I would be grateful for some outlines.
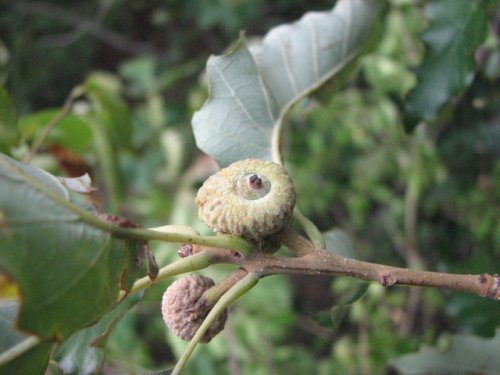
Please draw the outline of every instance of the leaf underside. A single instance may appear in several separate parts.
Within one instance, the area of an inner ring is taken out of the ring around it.
[[[95,322],[115,305],[119,291],[129,289],[138,272],[136,253],[137,243],[114,238],[109,234],[82,221],[77,214],[59,204],[38,188],[37,184],[43,185],[65,200],[69,200],[68,192],[55,177],[36,168],[19,163],[0,154],[0,271],[5,273],[20,286],[22,304],[17,319],[17,327],[45,339],[63,340],[73,332]]]
[[[231,51],[224,55],[210,57],[207,63],[207,72],[210,92],[209,97],[200,110],[195,113],[192,120],[193,129],[198,147],[216,159],[222,167],[235,161],[247,158],[257,158],[267,160],[277,159],[279,145],[275,138],[279,137],[280,125],[287,110],[298,100],[311,92],[344,67],[358,52],[370,29],[383,1],[379,0],[340,0],[331,11],[306,13],[299,21],[273,28],[260,43],[249,46],[243,36]]]

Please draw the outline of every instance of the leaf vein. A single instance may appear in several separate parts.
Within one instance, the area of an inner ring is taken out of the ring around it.
[[[278,41],[283,61],[285,67],[286,75],[293,89],[295,96],[299,93],[297,86],[291,67],[289,59],[289,56],[287,52],[287,47],[286,45],[281,38],[278,38]]]
[[[230,91],[231,95],[230,97],[234,100],[241,109],[246,116],[252,123],[256,129],[267,135],[268,134],[256,120],[251,114],[246,107],[242,101],[237,96],[235,91],[226,78],[223,73],[222,69],[226,68],[229,64],[229,63],[221,68],[214,64],[214,66],[222,81],[229,91]]]

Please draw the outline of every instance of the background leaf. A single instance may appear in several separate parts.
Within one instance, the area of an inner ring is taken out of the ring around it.
[[[261,43],[248,47],[244,38],[240,39],[234,48],[224,56],[212,56],[207,63],[207,71],[210,88],[210,97],[192,119],[193,129],[198,147],[212,156],[223,166],[242,159],[249,158],[272,159],[277,146],[274,142],[279,135],[279,126],[285,113],[292,104],[322,84],[346,65],[358,52],[372,25],[382,1],[340,0],[331,12],[308,12],[297,22],[276,27],[267,34]]]
[[[93,110],[92,115],[97,123],[104,128],[115,147],[120,146],[126,148],[131,146],[132,125],[128,108],[120,95],[122,89],[120,81],[110,74],[100,73],[94,73],[88,77],[85,83],[85,90],[90,99],[90,102]]]
[[[417,70],[418,85],[408,94],[406,106],[406,130],[412,130],[420,120],[433,121],[444,104],[449,101],[451,97],[458,94],[469,85],[473,78],[475,65],[474,60],[474,51],[485,39],[487,28],[487,21],[481,0],[441,0],[429,2],[426,7],[425,14],[430,23],[429,28],[420,36],[428,48],[424,60]]]
[[[125,186],[123,172],[120,166],[120,156],[118,150],[123,149],[130,150],[132,141],[132,125],[128,108],[120,95],[122,89],[120,81],[110,74],[100,73],[93,73],[85,82],[85,91],[89,98],[91,110],[82,117],[92,129],[95,145],[95,151],[98,156],[106,189],[110,195],[109,210],[113,212],[118,212],[118,207],[123,201],[125,194]]]
[[[2,85],[0,88],[0,151],[4,152],[8,151],[8,146],[15,144],[17,138],[17,134],[16,127],[17,119],[16,112],[9,95]]]
[[[59,363],[59,367],[66,373],[85,375],[93,373],[103,365],[105,354],[104,350],[107,339],[112,330],[116,324],[123,316],[126,313],[140,301],[142,294],[136,294],[127,298],[123,301],[112,311],[103,316],[98,322],[90,327],[80,330],[74,334],[59,347],[55,357]]]
[[[355,253],[352,239],[343,229],[335,228],[323,233],[324,238],[326,242],[326,246],[327,250],[335,255],[351,258],[355,258]]]
[[[440,375],[446,375],[450,374],[463,375],[479,374],[486,375],[497,375],[500,368],[500,357],[497,355],[500,347],[500,330],[497,330],[495,337],[489,339],[468,335],[456,335],[452,337],[450,344],[446,351],[441,351],[427,347],[422,347],[416,354],[409,354],[398,358],[392,361],[391,365],[404,375],[423,375],[427,374]]]
[[[43,192],[34,188],[33,180],[53,190],[64,199],[68,199],[68,193],[54,177],[36,168],[19,163],[4,156],[0,156],[0,205],[4,220],[0,238],[0,268],[19,284],[22,296],[22,304],[18,319],[18,326],[43,338],[64,339],[76,330],[93,323],[114,306],[120,289],[128,289],[137,275],[135,243],[114,238],[109,234],[79,220],[77,215],[48,198]]]
[[[40,343],[8,363],[0,367],[0,375],[23,374],[38,374],[43,372],[45,368],[51,351],[54,345],[51,341],[47,340]],[[9,300],[0,300],[0,354],[6,351],[15,345],[20,343],[29,337],[28,335],[21,333],[15,329],[15,321],[18,311],[19,306],[17,301]]]
[[[92,143],[92,133],[87,123],[78,116],[74,114],[67,114],[50,133],[45,143],[46,146],[56,144],[80,153],[89,150]],[[23,137],[29,139],[35,139],[46,126],[57,114],[61,110],[56,109],[48,109],[24,116],[20,117],[18,127]]]

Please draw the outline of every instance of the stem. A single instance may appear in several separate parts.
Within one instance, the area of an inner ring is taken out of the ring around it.
[[[203,299],[208,307],[212,306],[230,289],[238,282],[246,276],[248,272],[242,268],[238,268],[230,274],[220,282],[206,291],[205,291],[203,295]]]
[[[249,242],[239,237],[231,235],[207,236],[192,235],[179,233],[165,233],[142,228],[129,228],[118,226],[108,221],[102,220],[92,213],[79,207],[38,180],[19,168],[7,158],[0,158],[0,163],[17,174],[28,184],[59,205],[67,209],[76,215],[83,221],[97,228],[110,233],[115,236],[121,238],[143,241],[156,240],[167,242],[188,243],[223,249],[231,249],[237,251],[243,256],[249,255],[254,247]]]
[[[338,256],[322,250],[299,258],[268,256],[263,255],[257,264],[248,264],[248,268],[258,267],[263,275],[294,273],[311,274],[326,274],[340,276],[347,276],[375,281],[384,286],[401,285],[411,285],[443,288],[471,293],[496,300],[500,300],[500,275],[491,275],[487,274],[471,275],[455,274],[408,269],[376,264]],[[244,263],[250,263],[253,259],[247,259]]]
[[[25,155],[22,160],[23,163],[29,164],[33,157],[39,150],[42,145],[45,141],[48,136],[55,126],[70,113],[72,104],[75,99],[84,93],[84,90],[82,86],[75,86],[71,91],[67,98],[66,98],[62,108],[57,113],[46,125],[38,137],[34,142],[31,147]]]
[[[156,279],[154,280],[147,276],[137,280],[133,285],[129,293],[130,294],[137,292],[150,286],[157,282],[173,276],[206,268],[207,267],[215,262],[217,258],[207,252],[201,252],[185,258],[180,259],[161,268]]]
[[[277,238],[282,244],[290,249],[295,255],[300,257],[309,254],[315,253],[318,251],[311,246],[309,241],[303,237],[298,233],[290,226],[286,226],[283,230],[276,234]]]
[[[284,114],[289,107],[287,105],[286,110],[282,110],[278,119],[276,120],[273,132],[271,148],[272,160],[278,164],[283,165],[283,161],[281,153],[281,138],[283,123]]]
[[[256,285],[259,278],[258,274],[249,273],[224,294],[214,306],[205,319],[189,343],[183,354],[179,359],[171,374],[172,375],[179,375],[196,346],[207,330],[224,310],[240,297],[250,290],[254,286]]]
[[[292,250],[297,254],[307,254],[299,257],[279,256],[254,252],[250,257],[245,258],[232,256],[230,252],[222,252],[217,249],[205,249],[210,252],[218,251],[218,263],[235,264],[251,273],[253,272],[262,276],[278,274],[301,274],[345,276],[375,281],[384,286],[405,285],[423,286],[447,289],[471,293],[484,297],[500,301],[500,274],[480,274],[472,275],[444,273],[402,268],[372,263],[335,255],[324,249],[316,249],[311,242],[302,237],[302,240],[292,239],[286,244],[295,246]],[[284,236],[281,240],[284,244],[287,240]],[[297,233],[294,237],[301,237]]]
[[[30,336],[12,347],[4,352],[0,354],[0,366],[3,366],[17,357],[25,353],[29,350],[33,348],[42,341],[40,337],[34,336]]]
[[[297,220],[304,230],[317,249],[322,249],[326,248],[326,244],[324,238],[322,234],[313,222],[303,215],[303,213],[296,206],[293,213],[296,220]]]

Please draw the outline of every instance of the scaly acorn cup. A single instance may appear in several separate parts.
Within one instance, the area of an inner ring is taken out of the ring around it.
[[[283,167],[273,162],[253,159],[249,159],[233,163],[207,179],[198,192],[196,199],[200,219],[217,233],[241,236],[249,240],[259,241],[264,238],[281,230],[291,219],[296,198],[295,191],[291,178]]]
[[[210,278],[199,275],[185,275],[178,279],[168,287],[163,296],[162,301],[162,312],[163,318],[166,324],[175,335],[187,341],[191,340],[211,309],[202,298],[204,292],[216,284]],[[217,319],[205,333],[200,342],[207,343],[223,329],[228,315],[226,309]]]

